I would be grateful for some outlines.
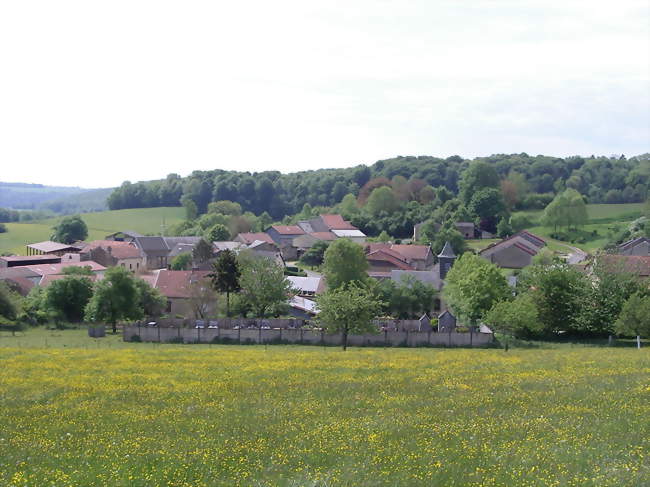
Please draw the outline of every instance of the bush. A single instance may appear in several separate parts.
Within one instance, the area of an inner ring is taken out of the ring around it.
[[[131,336],[129,341],[131,342],[135,342],[139,343],[142,342],[140,335],[135,334]]]
[[[0,233],[6,233],[8,231],[6,225],[4,223],[0,223]]]

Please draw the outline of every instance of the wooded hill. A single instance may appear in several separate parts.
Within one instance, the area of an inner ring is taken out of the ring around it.
[[[108,208],[115,209],[168,206],[177,206],[188,200],[194,201],[199,213],[205,213],[209,202],[227,200],[239,203],[245,211],[260,214],[266,211],[275,219],[298,213],[305,205],[330,207],[339,203],[346,195],[351,194],[364,203],[372,190],[398,178],[398,185],[411,194],[407,199],[425,203],[443,188],[454,195],[458,195],[460,176],[472,161],[455,156],[444,159],[428,156],[400,156],[391,159],[381,160],[370,166],[363,165],[342,169],[324,169],[285,174],[275,171],[255,173],[218,170],[196,171],[184,178],[173,173],[163,180],[135,183],[125,182],[108,196]],[[502,180],[510,182],[502,189],[507,200],[508,185],[517,185],[518,199],[515,204],[515,209],[532,209],[545,207],[555,195],[567,188],[574,188],[584,195],[589,203],[624,203],[641,202],[646,199],[650,180],[650,153],[632,157],[575,157],[560,158],[540,155],[532,156],[523,154],[497,155],[473,159],[492,165]]]

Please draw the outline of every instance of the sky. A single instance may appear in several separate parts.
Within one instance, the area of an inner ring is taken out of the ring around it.
[[[470,158],[498,153],[546,154],[555,156],[624,154],[630,156],[650,151],[650,2],[646,0],[462,0],[194,1],[33,1],[0,2],[0,180],[84,187],[104,187],[209,169],[289,172],[326,167],[347,167],[401,155],[461,156]]]

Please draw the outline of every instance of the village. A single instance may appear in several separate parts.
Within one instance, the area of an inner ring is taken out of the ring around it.
[[[83,268],[93,282],[102,281],[108,268],[121,267],[159,292],[165,302],[164,309],[156,316],[148,316],[124,329],[124,338],[129,341],[137,333],[139,339],[165,341],[159,331],[153,334],[143,328],[184,328],[189,330],[183,341],[206,341],[224,338],[242,342],[241,329],[253,328],[261,332],[249,335],[256,343],[279,341],[295,343],[310,342],[302,335],[282,334],[282,330],[308,329],[319,312],[317,297],[327,290],[327,280],[318,267],[298,266],[303,256],[319,243],[327,245],[337,240],[345,239],[361,247],[367,263],[367,277],[376,282],[390,281],[398,286],[416,282],[431,290],[433,298],[420,315],[408,317],[382,316],[376,318],[377,331],[384,334],[382,339],[370,336],[355,339],[357,344],[416,343],[479,346],[493,341],[493,331],[484,323],[461,323],[443,298],[446,277],[458,257],[448,241],[436,256],[429,245],[406,242],[375,242],[339,214],[324,214],[292,225],[271,225],[266,232],[242,232],[230,241],[211,241],[200,257],[196,248],[207,244],[203,237],[147,236],[128,230],[106,235],[103,240],[65,244],[49,241],[28,244],[24,256],[0,256],[0,280],[26,297],[34,287],[45,288],[68,275],[67,268]],[[214,263],[223,252],[244,253],[256,259],[266,259],[280,268],[291,289],[282,315],[232,317],[219,315],[214,295],[204,296],[197,307],[197,289],[209,288]],[[505,272],[508,284],[515,288],[519,271],[533,264],[535,260],[549,253],[544,239],[524,230],[486,246],[475,254]],[[650,277],[650,238],[640,237],[624,243],[613,253],[590,256],[576,248],[574,253],[562,255],[563,261],[587,274],[600,262],[643,279]],[[491,238],[495,236],[478,230],[472,222],[456,222],[455,227],[464,239]],[[173,259],[183,254],[189,257],[184,270],[172,270]],[[388,333],[410,333],[426,334],[427,339],[396,335],[389,338]],[[420,225],[415,225],[412,242],[419,242]],[[431,332],[451,334],[445,338],[431,339]],[[226,330],[238,330],[235,335],[227,335]],[[456,331],[470,332],[471,337]],[[263,341],[261,330],[267,335]]]

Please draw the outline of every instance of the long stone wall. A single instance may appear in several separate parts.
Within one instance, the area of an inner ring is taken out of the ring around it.
[[[342,345],[342,337],[340,333],[328,335],[324,332],[298,328],[282,329],[259,329],[251,328],[229,329],[166,327],[124,326],[123,331],[123,340],[132,342],[136,336],[142,342],[181,343],[212,343],[267,344],[280,343],[322,345]],[[357,335],[348,335],[348,346],[387,346],[424,347],[428,346],[451,347],[483,347],[493,342],[493,334],[489,333],[468,332],[464,333],[453,332],[387,331],[375,334]]]

